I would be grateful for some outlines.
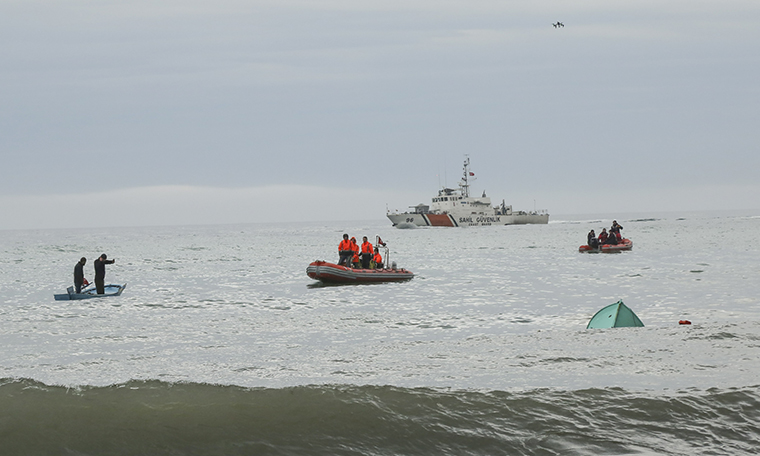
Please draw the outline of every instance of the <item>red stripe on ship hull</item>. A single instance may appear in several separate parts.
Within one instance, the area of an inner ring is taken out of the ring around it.
[[[448,214],[425,214],[429,221],[432,226],[440,226],[451,227],[455,226],[452,221]]]

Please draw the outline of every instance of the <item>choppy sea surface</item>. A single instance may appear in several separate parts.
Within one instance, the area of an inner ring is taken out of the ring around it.
[[[731,455],[760,453],[760,216],[735,214],[705,213],[615,216],[634,250],[616,254],[579,254],[587,232],[611,226],[609,215],[574,221],[553,217],[549,225],[395,230],[387,221],[22,231],[0,231],[0,455],[174,455],[331,454],[346,455],[447,454],[594,455],[598,454]],[[305,276],[306,266],[313,260],[337,261],[337,245],[344,231],[355,237],[380,235],[391,249],[391,260],[417,274],[411,282],[373,285],[323,286]],[[93,281],[92,261],[103,252],[117,261],[107,268],[106,283],[128,283],[122,297],[56,302],[52,296],[71,286],[74,264],[87,256],[86,277]],[[646,327],[585,330],[595,311],[620,299],[636,312]]]

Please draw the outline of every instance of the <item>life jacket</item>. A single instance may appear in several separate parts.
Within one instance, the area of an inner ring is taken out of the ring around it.
[[[378,264],[382,263],[382,256],[378,253],[376,254],[375,254],[373,259],[376,264]]]
[[[371,254],[375,251],[371,243],[367,241],[362,244],[361,249],[361,253],[366,254]]]
[[[351,241],[347,240],[342,240],[339,245],[339,249],[338,247],[339,252],[342,251],[352,251],[353,249]]]

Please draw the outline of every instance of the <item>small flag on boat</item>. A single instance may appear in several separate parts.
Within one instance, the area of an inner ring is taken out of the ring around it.
[[[386,246],[386,245],[378,235],[377,237],[377,244],[379,245]]]
[[[475,176],[474,172],[469,172],[470,177],[471,176]]]

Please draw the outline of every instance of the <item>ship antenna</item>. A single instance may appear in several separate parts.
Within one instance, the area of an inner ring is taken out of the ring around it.
[[[470,163],[468,154],[465,154],[464,168],[463,177],[462,183],[459,184],[462,189],[462,193],[464,197],[469,197],[469,182],[468,184],[469,165]]]
[[[447,163],[445,157],[444,160],[444,186],[447,186]]]

